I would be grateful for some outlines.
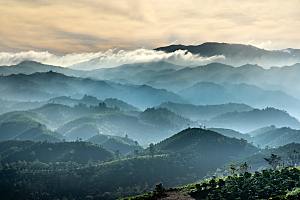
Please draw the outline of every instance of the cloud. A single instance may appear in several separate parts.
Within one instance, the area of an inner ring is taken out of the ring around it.
[[[208,0],[147,0],[117,0],[119,2],[103,0],[75,0],[71,2],[66,0],[12,0],[8,1],[0,0],[0,22],[1,26],[0,33],[0,51],[21,51],[34,50],[39,51],[46,50],[57,53],[87,52],[105,50],[114,48],[133,49],[144,47],[154,48],[167,45],[172,42],[187,44],[197,44],[209,41],[215,41],[233,43],[244,43],[253,40],[259,43],[269,40],[273,43],[267,46],[271,49],[279,49],[291,47],[300,49],[300,36],[298,32],[300,25],[300,0],[294,0],[283,1],[279,0],[252,0],[244,1],[228,0],[224,1]]]
[[[39,62],[46,64],[54,65],[66,67],[71,67],[85,70],[112,67],[118,66],[124,64],[145,62],[149,62],[164,61],[180,65],[189,66],[193,66],[207,64],[213,62],[221,62],[225,60],[225,57],[221,55],[209,57],[203,57],[199,55],[196,55],[186,51],[180,50],[176,51],[172,53],[167,53],[160,51],[146,49],[124,50],[111,49],[107,51],[102,51],[91,53],[76,53],[61,55],[57,55],[47,52],[42,52],[30,51],[14,53],[6,52],[0,52],[0,65],[13,65],[21,62],[25,60],[31,60]]]

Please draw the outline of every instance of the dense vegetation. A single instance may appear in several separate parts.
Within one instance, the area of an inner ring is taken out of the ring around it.
[[[300,194],[299,190],[300,186],[300,170],[296,168],[286,168],[279,170],[264,170],[261,172],[256,172],[252,174],[248,172],[238,175],[216,178],[211,178],[196,184],[188,185],[184,187],[166,190],[160,185],[157,186],[154,192],[139,196],[125,199],[138,200],[163,199],[169,196],[186,197],[181,199],[198,199],[234,199],[249,200],[262,199],[295,200],[300,199]]]

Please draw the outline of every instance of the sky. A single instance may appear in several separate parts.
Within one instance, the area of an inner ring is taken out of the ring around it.
[[[92,52],[102,51],[114,48],[129,50],[140,48],[150,49],[171,44],[199,44],[209,41],[250,44],[267,49],[300,48],[300,0],[175,0],[43,0],[0,0],[0,52],[41,51],[47,51],[57,54]]]

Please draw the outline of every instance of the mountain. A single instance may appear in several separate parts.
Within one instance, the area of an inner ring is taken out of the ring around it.
[[[0,93],[5,94],[3,98],[11,100],[28,101],[43,101],[60,96],[69,96],[73,98],[79,97],[80,98],[85,95],[93,96],[99,99],[116,98],[142,108],[154,106],[166,101],[184,102],[181,97],[173,93],[163,89],[158,89],[145,85],[125,85],[102,81],[67,76],[65,75],[53,72],[49,72],[45,73],[36,73],[29,75],[20,74],[0,77]]]
[[[0,110],[0,114],[1,114],[14,111],[23,111],[40,107],[41,106],[45,103],[44,102],[34,101],[20,101],[4,100],[0,99],[0,106],[1,104]]]
[[[252,139],[250,135],[248,134],[244,134],[237,131],[231,129],[217,128],[211,128],[207,129],[215,132],[216,132],[225,136],[228,137],[240,139],[244,139],[250,142],[251,142]]]
[[[234,138],[230,138],[213,131],[204,129],[194,128],[188,128],[166,139],[155,145],[155,148],[161,151],[165,152],[174,152],[198,154],[205,154],[206,159],[209,158],[213,160],[217,163],[221,163],[230,158],[235,157],[244,156],[252,153],[258,150],[255,147],[249,144],[245,140],[241,140]],[[208,162],[212,165],[215,165],[211,162]],[[211,148],[215,146],[219,148]]]
[[[135,115],[131,115],[121,112],[117,112],[98,114],[85,116],[66,123],[57,129],[57,131],[69,140],[75,140],[79,138],[86,140],[90,138],[99,134],[106,135],[120,136],[125,137],[123,136],[127,135],[131,138],[133,138],[143,145],[153,142],[156,142],[168,137],[173,133],[181,130],[187,126],[188,124],[192,124],[192,122],[169,111],[164,109],[147,109],[143,112],[140,112]]]
[[[9,66],[0,66],[0,75],[5,76],[15,74],[32,74],[38,72],[47,72],[51,71],[68,75],[80,75],[81,71],[77,70],[73,70],[73,69],[56,66],[43,64],[35,61],[26,60],[28,61],[19,62],[21,63],[15,65]]]
[[[228,138],[217,133],[202,129],[187,129],[154,146],[155,152],[149,154],[148,149],[143,153],[130,158],[120,158],[115,160],[102,163],[88,162],[88,159],[95,161],[100,160],[93,155],[102,156],[105,152],[98,151],[100,147],[92,147],[100,153],[92,154],[90,148],[86,149],[82,155],[77,157],[78,147],[74,146],[70,148],[71,144],[78,144],[81,148],[85,148],[89,147],[90,143],[75,142],[76,143],[65,143],[66,147],[62,154],[49,153],[59,160],[45,157],[40,159],[46,163],[37,161],[31,162],[18,162],[12,163],[7,160],[5,169],[0,168],[0,177],[3,177],[0,183],[1,188],[12,187],[15,183],[19,183],[19,187],[25,189],[19,190],[7,190],[3,191],[6,195],[19,194],[21,193],[29,199],[33,196],[46,197],[45,191],[51,191],[51,197],[60,198],[67,193],[69,197],[83,199],[88,195],[102,199],[116,199],[122,196],[136,194],[152,189],[158,182],[162,182],[166,187],[172,187],[196,181],[205,176],[207,172],[219,167],[236,157],[245,156],[258,150],[243,140],[239,140],[234,138]],[[46,143],[41,153],[31,153],[31,159],[36,158],[40,158],[43,152],[51,151],[56,152],[60,150],[60,143],[51,146]],[[21,170],[8,176],[2,175],[11,167],[18,169],[27,169]],[[20,155],[20,160],[25,160],[28,152],[34,152],[30,148]],[[189,140],[191,134],[195,140]],[[11,161],[17,160],[14,155]],[[48,160],[53,160],[53,162],[47,164]],[[5,145],[8,146],[13,146],[17,149],[15,145]],[[220,150],[217,149],[216,146],[220,146]],[[179,146],[176,144],[186,144]],[[62,155],[62,158],[58,156],[55,155]],[[0,153],[2,152],[0,144]],[[196,148],[192,148],[195,144]],[[9,147],[9,151],[13,151]]]
[[[232,102],[239,103],[243,103],[251,106],[260,108],[268,106],[286,110],[294,115],[299,116],[299,112],[295,111],[300,107],[300,100],[293,97],[283,92],[279,91],[264,90],[258,87],[252,85],[242,84],[219,84],[208,82],[200,82],[190,87],[178,92],[178,94],[189,101],[194,104],[224,104]]]
[[[147,108],[147,109],[139,115],[140,119],[144,121],[144,122],[155,126],[164,127],[169,127],[173,129],[180,129],[189,125],[192,125],[193,122],[174,113],[165,108]]]
[[[293,128],[300,128],[300,122],[295,118],[289,115],[287,112],[273,108],[268,107],[264,109],[255,109],[250,111],[240,112],[232,112],[223,114],[213,118],[206,124],[211,127],[215,127],[226,128],[236,130],[242,132],[249,132],[259,128],[274,125],[280,127],[287,126]]]
[[[266,69],[261,66],[254,64],[244,64],[237,67],[220,63],[211,63],[203,66],[189,67],[169,70],[153,71],[150,73],[146,69],[145,71],[141,70],[137,75],[131,76],[127,76],[125,72],[121,75],[112,69],[105,69],[110,72],[110,76],[104,79],[115,80],[119,80],[119,82],[125,83],[146,84],[156,88],[163,88],[175,92],[185,89],[199,82],[209,82],[219,84],[227,83],[232,84],[243,84],[252,85],[263,89],[264,90],[279,90],[291,96],[295,96],[296,98],[300,98],[299,94],[300,90],[298,87],[292,87],[296,84],[300,84],[297,76],[300,72],[300,64],[286,65],[279,67],[273,67]],[[93,78],[98,79],[96,74]],[[119,77],[122,77],[121,82]],[[100,74],[99,78],[101,78]]]
[[[13,112],[0,115],[0,141],[9,140],[25,140],[40,141],[57,142],[61,140],[62,136],[55,132],[51,131],[44,125],[40,122],[43,122],[40,117],[34,113],[26,112]]]
[[[275,130],[277,129],[276,126],[272,125],[271,126],[267,126],[265,127],[259,128],[248,133],[247,134],[253,137],[255,137],[265,133],[269,131]]]
[[[127,155],[133,154],[135,151],[140,152],[144,151],[143,150],[143,148],[135,141],[127,137],[114,136],[98,134],[88,139],[89,142],[100,145],[104,148],[109,150],[113,152],[120,152],[120,154]]]
[[[268,158],[273,154],[279,156],[281,161],[281,164],[284,164],[284,166],[299,166],[300,162],[299,156],[300,148],[300,144],[298,143],[293,143],[295,142],[287,144],[281,146],[270,148],[261,149],[260,151],[248,157],[246,157],[238,161],[236,161],[240,163],[247,162],[250,167],[251,165],[251,171],[258,171],[269,168],[270,166],[267,161],[263,158]]]
[[[249,111],[253,109],[253,108],[245,104],[231,103],[215,105],[203,105],[183,104],[170,102],[167,102],[160,104],[159,107],[165,108],[186,118],[188,118],[194,120],[208,120],[221,114],[224,114],[228,112],[232,112],[237,111],[237,112],[244,111]]]
[[[261,49],[251,45],[237,44],[222,43],[212,42],[208,42],[198,45],[173,45],[162,47],[154,49],[158,51],[170,52],[174,52],[177,50],[186,50],[191,53],[206,57],[210,57],[218,55],[222,55],[226,58],[224,61],[225,63],[233,65],[238,66],[245,64],[257,64],[265,66],[280,66],[292,64],[300,62],[300,55],[299,51],[292,49],[288,50],[269,50]]]
[[[269,147],[277,147],[285,145],[291,143],[295,142],[296,143],[300,143],[300,130],[297,130],[286,127],[281,127],[283,128],[279,128],[272,130],[270,130],[266,132],[255,136],[253,139],[254,144],[264,147],[268,146]]]
[[[123,111],[138,111],[140,110],[136,107],[125,102],[115,98],[108,98],[104,100],[104,103],[109,107],[116,107]]]
[[[55,162],[68,162],[86,163],[89,161],[107,161],[113,159],[113,154],[99,146],[93,145],[89,143],[83,142],[68,142],[50,143],[42,142],[20,141],[7,141],[3,142],[0,142],[0,148],[1,162],[16,162],[22,160],[22,161],[31,162],[38,160],[40,162],[46,163]],[[7,151],[11,152],[7,155]]]
[[[157,71],[166,70],[176,70],[184,67],[177,65],[162,61],[145,62],[141,63],[134,63],[121,65],[117,67],[105,68],[100,68],[99,70],[99,63],[103,64],[103,61],[96,58],[88,61],[76,64],[70,67],[70,68],[75,69],[87,69],[90,71],[86,71],[86,75],[88,76],[103,77],[100,79],[110,79],[116,77],[120,77],[119,81],[120,80],[124,77],[130,76],[134,76],[139,73],[143,71],[153,72]]]
[[[88,111],[83,112],[83,110],[77,110],[71,107],[59,104],[47,104],[40,107],[32,110],[30,111],[38,114],[42,116],[46,119],[47,119],[47,123],[46,123],[49,127],[54,128],[58,127],[67,122],[80,117],[88,113]]]
[[[103,101],[98,99],[97,98],[92,96],[85,95],[80,99],[75,99],[70,97],[64,96],[56,97],[49,100],[48,99],[48,103],[53,104],[60,104],[73,107],[79,104],[84,104],[88,106],[96,106],[100,104],[98,103],[105,103],[107,107],[115,108],[115,107],[123,111],[138,111],[139,109],[125,102],[115,98],[108,98]]]

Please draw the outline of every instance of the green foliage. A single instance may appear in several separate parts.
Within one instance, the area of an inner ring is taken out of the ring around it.
[[[264,158],[273,169],[275,169],[281,165],[282,164],[282,160],[281,157],[275,154],[270,154],[272,155],[268,158]]]
[[[271,199],[269,198],[285,199],[285,195],[289,196],[293,194],[299,195],[299,190],[295,190],[292,192],[287,193],[287,191],[292,190],[300,186],[300,171],[295,168],[285,168],[279,171],[277,170],[265,170],[261,172],[255,172],[255,174],[251,175],[247,173],[237,176],[228,176],[225,180],[221,179],[211,179],[208,183],[204,182],[196,185],[196,189],[190,192],[191,196],[197,199],[243,199],[247,200],[256,199]]]
[[[286,194],[286,199],[291,200],[296,200],[300,199],[300,188],[298,187],[296,188],[295,188],[291,191]]]

